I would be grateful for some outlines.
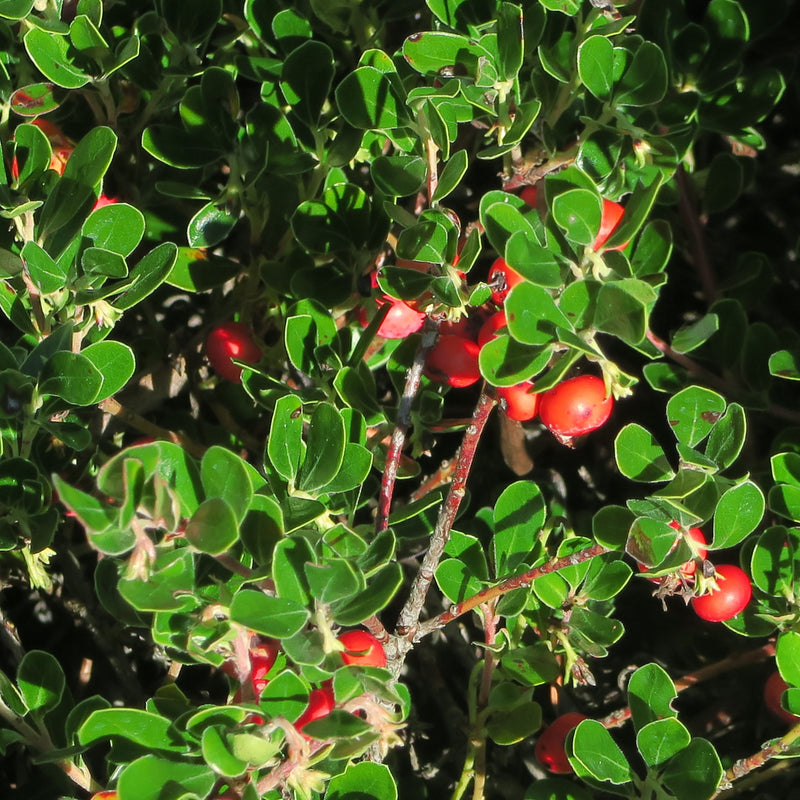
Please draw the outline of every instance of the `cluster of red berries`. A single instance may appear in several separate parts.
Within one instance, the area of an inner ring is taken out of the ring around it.
[[[721,564],[715,568],[716,588],[709,592],[691,598],[691,605],[697,615],[707,621],[719,622],[731,619],[746,607],[752,596],[752,586],[745,572],[734,564]],[[690,527],[686,535],[693,541],[696,556],[682,564],[676,573],[683,584],[692,585],[696,576],[698,561],[703,562],[707,555],[707,541],[703,531],[696,527]],[[677,535],[670,552],[677,548],[683,537]],[[673,520],[669,526],[676,530],[680,530],[680,524]],[[637,561],[640,572],[647,572],[647,567]],[[664,577],[649,578],[655,583],[661,584]]]
[[[379,641],[369,632],[362,630],[353,630],[341,634],[337,639],[343,648],[340,652],[341,661],[346,665],[374,667],[385,667],[387,663],[385,652]],[[269,682],[269,674],[273,667],[280,651],[280,644],[276,639],[263,638],[250,648],[250,680],[255,697],[259,698]],[[329,715],[335,707],[335,700],[331,682],[327,681],[320,686],[311,690],[307,707],[293,725],[300,731],[309,723]],[[235,670],[231,662],[225,662],[222,668],[225,673],[235,676]],[[255,714],[248,719],[257,724],[263,724],[264,720],[259,715]],[[242,692],[240,687],[234,695],[233,701],[237,703],[242,700]]]
[[[57,125],[45,118],[39,117],[29,121],[29,123],[39,128],[47,137],[51,146],[51,159],[49,168],[55,171],[59,176],[63,175],[67,163],[75,147],[75,142],[65,135]],[[95,203],[93,210],[116,203],[116,199],[101,193]],[[15,180],[19,178],[20,171],[16,155],[12,158],[11,171],[12,176]]]

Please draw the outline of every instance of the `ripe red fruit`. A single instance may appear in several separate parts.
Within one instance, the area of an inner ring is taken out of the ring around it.
[[[747,605],[752,595],[752,589],[750,581],[746,574],[737,566],[729,564],[722,564],[716,568],[719,590],[693,598],[691,602],[694,610],[704,620],[716,622],[728,620],[740,613]]]
[[[528,185],[523,188],[519,195],[529,206],[535,208],[537,204],[538,191],[536,186]]]
[[[777,717],[788,724],[793,725],[800,721],[800,717],[784,709],[781,704],[781,695],[790,687],[781,676],[779,672],[775,671],[769,677],[765,683],[763,694],[764,702],[769,711]]]
[[[624,213],[624,207],[618,203],[603,199],[603,207],[600,228],[592,248],[597,251],[602,249],[604,244],[610,237],[618,225]],[[622,250],[628,245],[625,243],[609,249],[612,250]]]
[[[104,790],[94,794],[89,800],[117,800],[119,794],[114,790]]]
[[[335,706],[335,700],[333,691],[330,685],[326,684],[319,688],[312,689],[309,696],[309,703],[304,711],[294,724],[295,728],[299,730],[309,723],[327,716],[332,711]]]
[[[416,310],[401,300],[385,295],[378,301],[379,305],[389,302],[391,307],[377,331],[377,335],[386,339],[402,339],[420,330],[426,318],[425,314]]]
[[[263,690],[269,681],[266,677],[272,668],[277,658],[279,650],[279,644],[277,640],[271,639],[265,639],[252,648],[250,653],[251,669],[251,674],[250,676],[256,697],[260,697]]]
[[[345,649],[341,654],[342,659],[345,664],[351,665],[385,667],[387,662],[383,647],[376,637],[367,631],[361,630],[347,631],[338,637],[338,641],[344,645]]]
[[[528,381],[509,387],[497,387],[496,392],[498,398],[504,401],[504,412],[511,419],[519,421],[528,421],[535,417],[538,409],[539,399],[539,394],[532,391],[534,384]]]
[[[582,721],[588,717],[578,712],[569,712],[556,718],[543,732],[539,737],[535,746],[535,758],[550,772],[556,774],[568,774],[574,771],[568,761],[564,746],[567,735]]]
[[[500,310],[490,316],[483,324],[478,334],[478,344],[481,349],[488,341],[496,338],[496,331],[508,324],[504,310]]]
[[[606,395],[605,385],[602,379],[593,375],[581,375],[567,380],[540,394],[539,414],[543,424],[553,433],[561,437],[572,437],[586,434],[600,427],[608,420],[614,405],[613,395]]]
[[[257,363],[261,358],[262,354],[260,349],[253,339],[249,328],[245,324],[236,322],[226,322],[218,325],[210,331],[206,341],[206,354],[211,365],[215,372],[222,377],[234,383],[241,383],[241,368],[233,363],[233,358],[249,363]]]
[[[492,299],[497,305],[502,306],[505,299],[508,294],[513,287],[524,280],[522,276],[512,268],[508,266],[503,258],[497,258],[491,267],[487,277],[487,283],[492,289]]]
[[[431,379],[440,383],[445,383],[456,388],[461,388],[469,386],[477,382],[481,376],[478,364],[479,347],[476,343],[454,335],[441,335],[427,356],[424,373]]]

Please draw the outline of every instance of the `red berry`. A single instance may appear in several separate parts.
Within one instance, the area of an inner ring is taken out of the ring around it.
[[[781,676],[779,672],[775,671],[769,677],[765,683],[763,692],[764,702],[769,711],[777,717],[788,724],[795,724],[800,721],[800,717],[784,709],[781,703],[781,695],[790,687]]]
[[[456,388],[461,388],[469,386],[477,382],[481,376],[478,363],[479,348],[476,343],[454,335],[441,335],[427,356],[424,372],[429,378],[440,383],[445,383]]]
[[[606,394],[605,384],[602,379],[593,375],[581,375],[567,380],[540,394],[539,414],[543,424],[553,433],[562,437],[573,437],[588,433],[600,427],[608,420],[614,405],[613,395]]]
[[[403,301],[385,295],[379,303],[381,305],[385,302],[389,302],[391,307],[378,329],[377,335],[386,339],[402,339],[420,330],[426,318],[425,314],[416,310]]]
[[[498,387],[496,391],[497,397],[504,401],[506,415],[511,419],[521,421],[528,421],[535,417],[538,409],[539,395],[532,391],[534,384],[528,380],[519,384],[509,387]]]
[[[489,317],[483,324],[478,334],[478,344],[481,348],[488,342],[497,337],[496,331],[508,324],[504,310],[500,310]]]
[[[271,639],[265,639],[251,649],[250,655],[251,667],[251,680],[257,699],[261,694],[269,681],[266,677],[272,668],[277,658],[279,650],[279,644],[277,640]]]
[[[528,185],[523,188],[519,196],[530,206],[534,208],[537,206],[537,201],[538,191],[536,186]]]
[[[335,700],[332,688],[328,684],[318,688],[312,689],[309,696],[309,703],[304,711],[294,724],[296,729],[300,730],[309,723],[329,715],[335,706]]]
[[[592,249],[597,251],[602,249],[604,244],[610,237],[618,225],[624,213],[624,207],[618,203],[603,199],[603,207],[600,227]],[[628,245],[627,243],[608,249],[613,250],[621,250]]]
[[[716,622],[728,620],[740,613],[747,605],[752,595],[752,589],[750,581],[746,574],[737,566],[729,564],[722,564],[716,568],[719,590],[693,598],[691,602],[694,610],[704,620]]]
[[[89,800],[117,800],[119,794],[114,790],[104,790],[94,794]]]
[[[225,322],[212,329],[207,338],[206,345],[206,354],[214,371],[222,377],[234,383],[241,383],[241,367],[237,366],[232,362],[232,357],[248,363],[257,363],[261,358],[262,354],[260,349],[253,339],[249,328],[242,323],[234,322]]]
[[[512,268],[508,266],[503,258],[497,258],[491,267],[487,277],[487,283],[492,289],[492,299],[498,306],[502,305],[511,288],[524,280],[522,276]]]
[[[347,631],[338,637],[338,641],[344,645],[345,649],[341,654],[342,659],[345,664],[351,665],[385,667],[387,662],[383,647],[376,637],[367,631],[361,630]]]
[[[573,771],[566,754],[564,745],[567,735],[582,721],[588,717],[578,712],[569,712],[558,717],[547,727],[539,737],[535,746],[535,756],[539,762],[552,773],[559,774],[568,774]]]

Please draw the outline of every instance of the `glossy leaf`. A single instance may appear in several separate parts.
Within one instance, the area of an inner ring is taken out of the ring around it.
[[[19,665],[17,676],[17,682],[22,699],[29,710],[38,714],[42,714],[55,708],[59,703],[65,691],[66,683],[64,672],[58,660],[52,654],[39,650],[30,650],[23,658]]]
[[[572,740],[572,754],[570,761],[578,775],[588,775],[597,780],[615,785],[622,785],[631,782],[631,768],[622,751],[602,724],[595,720],[585,720],[576,727]]]
[[[268,595],[258,591],[242,590],[235,596],[230,608],[231,619],[265,636],[277,638],[287,638],[297,633],[307,622],[309,614],[306,608],[293,600]]]
[[[663,450],[650,432],[636,423],[628,423],[618,434],[615,440],[615,455],[618,466],[622,474],[634,480],[650,483],[670,480],[675,475]]]

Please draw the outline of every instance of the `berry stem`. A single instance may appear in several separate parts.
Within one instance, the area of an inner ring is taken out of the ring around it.
[[[419,618],[429,587],[446,545],[449,540],[452,526],[465,493],[465,488],[480,438],[490,414],[496,403],[496,399],[483,389],[475,409],[471,424],[467,427],[460,449],[452,483],[444,503],[441,507],[435,528],[421,566],[412,585],[409,596],[398,618],[396,629],[398,635],[413,640],[417,631]]]
[[[417,640],[428,634],[440,629],[453,620],[481,605],[523,586],[527,586],[538,577],[572,566],[582,563],[610,551],[600,544],[596,544],[583,550],[578,551],[568,556],[552,560],[517,576],[509,578],[494,586],[489,587],[459,603],[453,605],[450,609],[419,625],[415,636]]]
[[[399,404],[396,424],[391,439],[386,458],[378,503],[378,509],[375,532],[379,533],[387,529],[399,462],[411,421],[411,407],[420,385],[425,359],[438,338],[438,325],[430,320],[426,320],[423,330],[421,343],[415,355],[414,360],[407,374],[404,389]]]

